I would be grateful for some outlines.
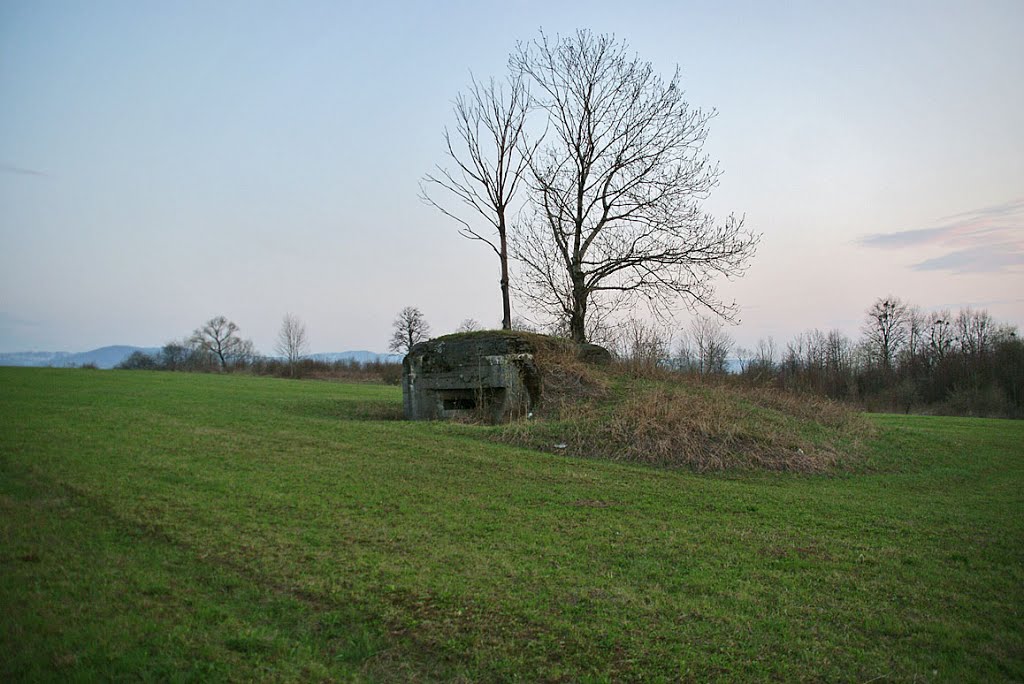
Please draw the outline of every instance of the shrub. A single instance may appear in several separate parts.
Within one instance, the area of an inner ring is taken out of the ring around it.
[[[150,355],[140,351],[135,351],[115,367],[118,369],[125,370],[156,370],[160,369],[160,363]]]
[[[934,410],[939,415],[973,416],[980,417],[1008,417],[1013,415],[1010,404],[996,386],[990,386],[980,387],[958,386],[947,396],[946,400],[937,405]]]

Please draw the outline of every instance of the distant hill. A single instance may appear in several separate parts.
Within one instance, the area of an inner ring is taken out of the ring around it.
[[[22,352],[0,353],[0,366],[69,367],[78,367],[88,364],[94,364],[99,368],[109,369],[114,367],[134,352],[139,351],[149,354],[156,354],[161,349],[154,347],[147,348],[123,345],[114,345],[79,353],[65,352]]]
[[[0,366],[45,367],[80,367],[91,363],[100,368],[107,369],[114,368],[134,352],[141,352],[151,355],[159,354],[161,347],[142,347],[123,345],[114,345],[77,353],[60,351],[56,352],[20,352],[0,353]],[[310,358],[328,362],[354,360],[360,363],[381,362],[401,362],[403,356],[395,354],[381,354],[363,350],[312,354]]]

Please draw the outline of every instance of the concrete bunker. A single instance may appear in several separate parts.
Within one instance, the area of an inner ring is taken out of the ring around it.
[[[403,397],[405,418],[413,420],[464,418],[499,423],[525,417],[540,406],[542,380],[536,357],[539,351],[548,351],[547,364],[562,354],[569,354],[587,363],[606,364],[612,359],[607,349],[591,344],[578,345],[568,340],[530,333],[510,331],[484,331],[449,335],[414,345],[403,361]]]
[[[540,400],[540,382],[534,358],[537,346],[528,336],[504,332],[479,332],[445,336],[415,345],[403,361],[403,397],[405,418],[415,420],[447,419],[463,417],[499,423],[526,416]]]

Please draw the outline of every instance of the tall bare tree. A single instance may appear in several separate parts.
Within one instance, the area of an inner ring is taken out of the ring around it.
[[[484,85],[471,76],[471,83],[465,92],[458,95],[454,103],[455,125],[454,133],[446,128],[444,134],[447,155],[453,167],[437,166],[435,172],[426,175],[421,186],[421,199],[461,224],[460,234],[469,239],[481,241],[489,246],[499,258],[503,329],[511,329],[511,310],[509,290],[508,243],[507,235],[512,204],[524,174],[530,150],[524,135],[530,96],[520,75],[511,77],[506,86],[491,79]],[[450,208],[436,199],[431,190],[439,190],[463,210]],[[475,226],[480,219],[490,227],[485,233]]]
[[[826,368],[832,377],[842,377],[851,370],[854,345],[852,341],[838,329],[833,329],[827,334],[825,355]]]
[[[223,316],[216,316],[208,321],[201,327],[196,329],[189,341],[191,345],[216,357],[222,370],[226,369],[230,364],[247,360],[255,355],[255,350],[251,341],[240,338],[237,334],[239,327],[232,321]]]
[[[285,357],[289,365],[290,374],[294,376],[296,365],[308,351],[308,342],[305,324],[297,317],[289,313],[284,316],[278,333],[277,342],[275,349],[281,356]]]
[[[415,307],[405,307],[400,311],[393,324],[394,330],[389,346],[390,351],[407,354],[416,343],[427,340],[430,332],[430,327],[421,311]]]
[[[891,296],[877,299],[868,310],[863,328],[864,340],[869,352],[885,371],[891,371],[897,354],[907,342],[909,334],[909,313],[908,306],[898,298]]]
[[[651,64],[629,54],[627,45],[612,37],[581,30],[570,36],[539,39],[519,45],[510,58],[511,69],[530,81],[535,103],[547,116],[546,144],[525,158],[530,167],[532,218],[515,236],[512,253],[525,267],[521,279],[528,300],[552,317],[566,319],[572,339],[586,341],[588,319],[595,307],[613,311],[640,299],[656,314],[669,313],[678,302],[702,307],[728,319],[734,315],[736,306],[717,299],[712,277],[742,275],[759,239],[732,214],[721,224],[700,207],[718,181],[721,172],[702,151],[713,113],[692,108],[683,97],[678,68],[667,82],[655,73]]]
[[[929,366],[934,366],[941,362],[954,348],[955,336],[953,326],[953,320],[948,310],[931,313],[926,321],[928,325],[926,355]]]
[[[962,352],[969,357],[978,357],[986,355],[991,349],[993,334],[996,329],[995,322],[987,311],[983,310],[979,311],[969,308],[960,311],[955,321],[957,335]]]

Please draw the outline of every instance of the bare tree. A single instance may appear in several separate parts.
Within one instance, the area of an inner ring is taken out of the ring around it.
[[[294,376],[296,365],[308,350],[308,344],[306,327],[298,317],[289,313],[284,316],[279,332],[275,349],[281,356],[285,357],[289,365],[290,374]]]
[[[471,84],[465,93],[460,93],[454,102],[455,126],[454,134],[446,128],[444,133],[447,155],[454,164],[453,170],[438,165],[435,173],[427,174],[421,186],[422,199],[462,225],[459,233],[469,239],[481,241],[488,245],[499,258],[502,301],[502,329],[511,329],[511,312],[509,290],[508,245],[507,237],[510,208],[525,172],[530,149],[524,137],[529,101],[529,94],[520,75],[513,75],[506,87],[492,79],[485,85],[471,77]],[[456,210],[447,208],[430,194],[429,188],[440,189],[464,209],[494,229],[491,236],[480,231]]]
[[[741,346],[736,346],[734,352],[740,374],[745,375],[748,371],[753,355],[753,351],[747,347]]]
[[[908,305],[907,310],[907,339],[906,352],[911,361],[916,358],[921,354],[924,343],[925,329],[927,325],[927,317],[918,305]]]
[[[408,353],[415,344],[429,338],[430,327],[420,310],[415,307],[404,307],[394,321],[394,332],[389,345],[391,351],[401,353]]]
[[[908,340],[909,309],[897,296],[877,299],[867,312],[863,331],[865,342],[871,354],[880,364],[883,370],[891,371],[897,354]]]
[[[692,344],[688,334],[684,333],[679,336],[672,364],[674,369],[686,373],[691,374],[699,372],[699,367],[698,356]]]
[[[566,319],[572,339],[586,342],[588,321],[595,307],[613,311],[640,300],[657,315],[669,314],[679,301],[691,307],[699,305],[724,318],[732,318],[736,306],[717,299],[711,278],[742,275],[760,237],[744,229],[744,221],[731,215],[720,224],[700,208],[721,174],[702,151],[713,113],[692,108],[683,98],[678,68],[666,83],[648,63],[629,55],[627,45],[610,36],[582,31],[552,40],[542,33],[536,41],[519,45],[509,60],[512,68],[532,81],[537,106],[547,114],[547,144],[530,156],[532,218],[514,235],[513,252],[524,268],[523,291],[533,305],[553,317]]]
[[[687,335],[697,369],[701,375],[716,374],[725,374],[728,369],[728,356],[735,343],[732,337],[724,330],[720,321],[706,316],[697,316],[691,320]]]
[[[585,341],[614,348],[618,343],[622,328],[628,325],[628,319],[624,321],[613,320],[612,314],[616,312],[612,307],[600,306],[591,306],[585,325]],[[547,315],[537,325],[538,331],[551,336],[572,339],[569,317],[562,315]]]
[[[952,327],[953,321],[948,310],[934,312],[929,315],[928,322],[927,360],[930,366],[934,366],[941,362],[953,349],[955,341],[955,335]]]
[[[996,327],[994,321],[986,310],[977,311],[969,308],[961,310],[955,320],[956,331],[962,353],[973,358],[986,355],[990,350],[993,333]]]
[[[621,360],[625,361],[633,371],[650,371],[656,369],[669,360],[672,343],[670,332],[656,325],[637,318],[630,318],[620,327],[615,344],[616,351]]]
[[[201,327],[196,329],[189,341],[191,345],[216,357],[222,370],[234,363],[244,363],[256,355],[252,342],[248,340],[244,340],[237,335],[239,328],[235,323],[222,316],[216,316],[208,321]]]
[[[520,317],[513,317],[511,323],[511,330],[523,332],[538,333],[538,328],[533,322]]]
[[[801,371],[804,358],[806,354],[807,338],[802,332],[787,343],[785,351],[782,356],[780,370],[783,378],[790,379],[794,379],[798,377]]]
[[[773,338],[770,336],[767,338],[759,338],[755,352],[755,356],[753,362],[761,372],[774,372],[776,366],[777,356],[777,347]]]
[[[833,329],[828,334],[826,342],[826,368],[832,377],[841,377],[851,371],[854,343],[838,329]]]
[[[462,321],[455,332],[464,333],[482,330],[481,324],[476,320],[472,318],[467,318]]]

